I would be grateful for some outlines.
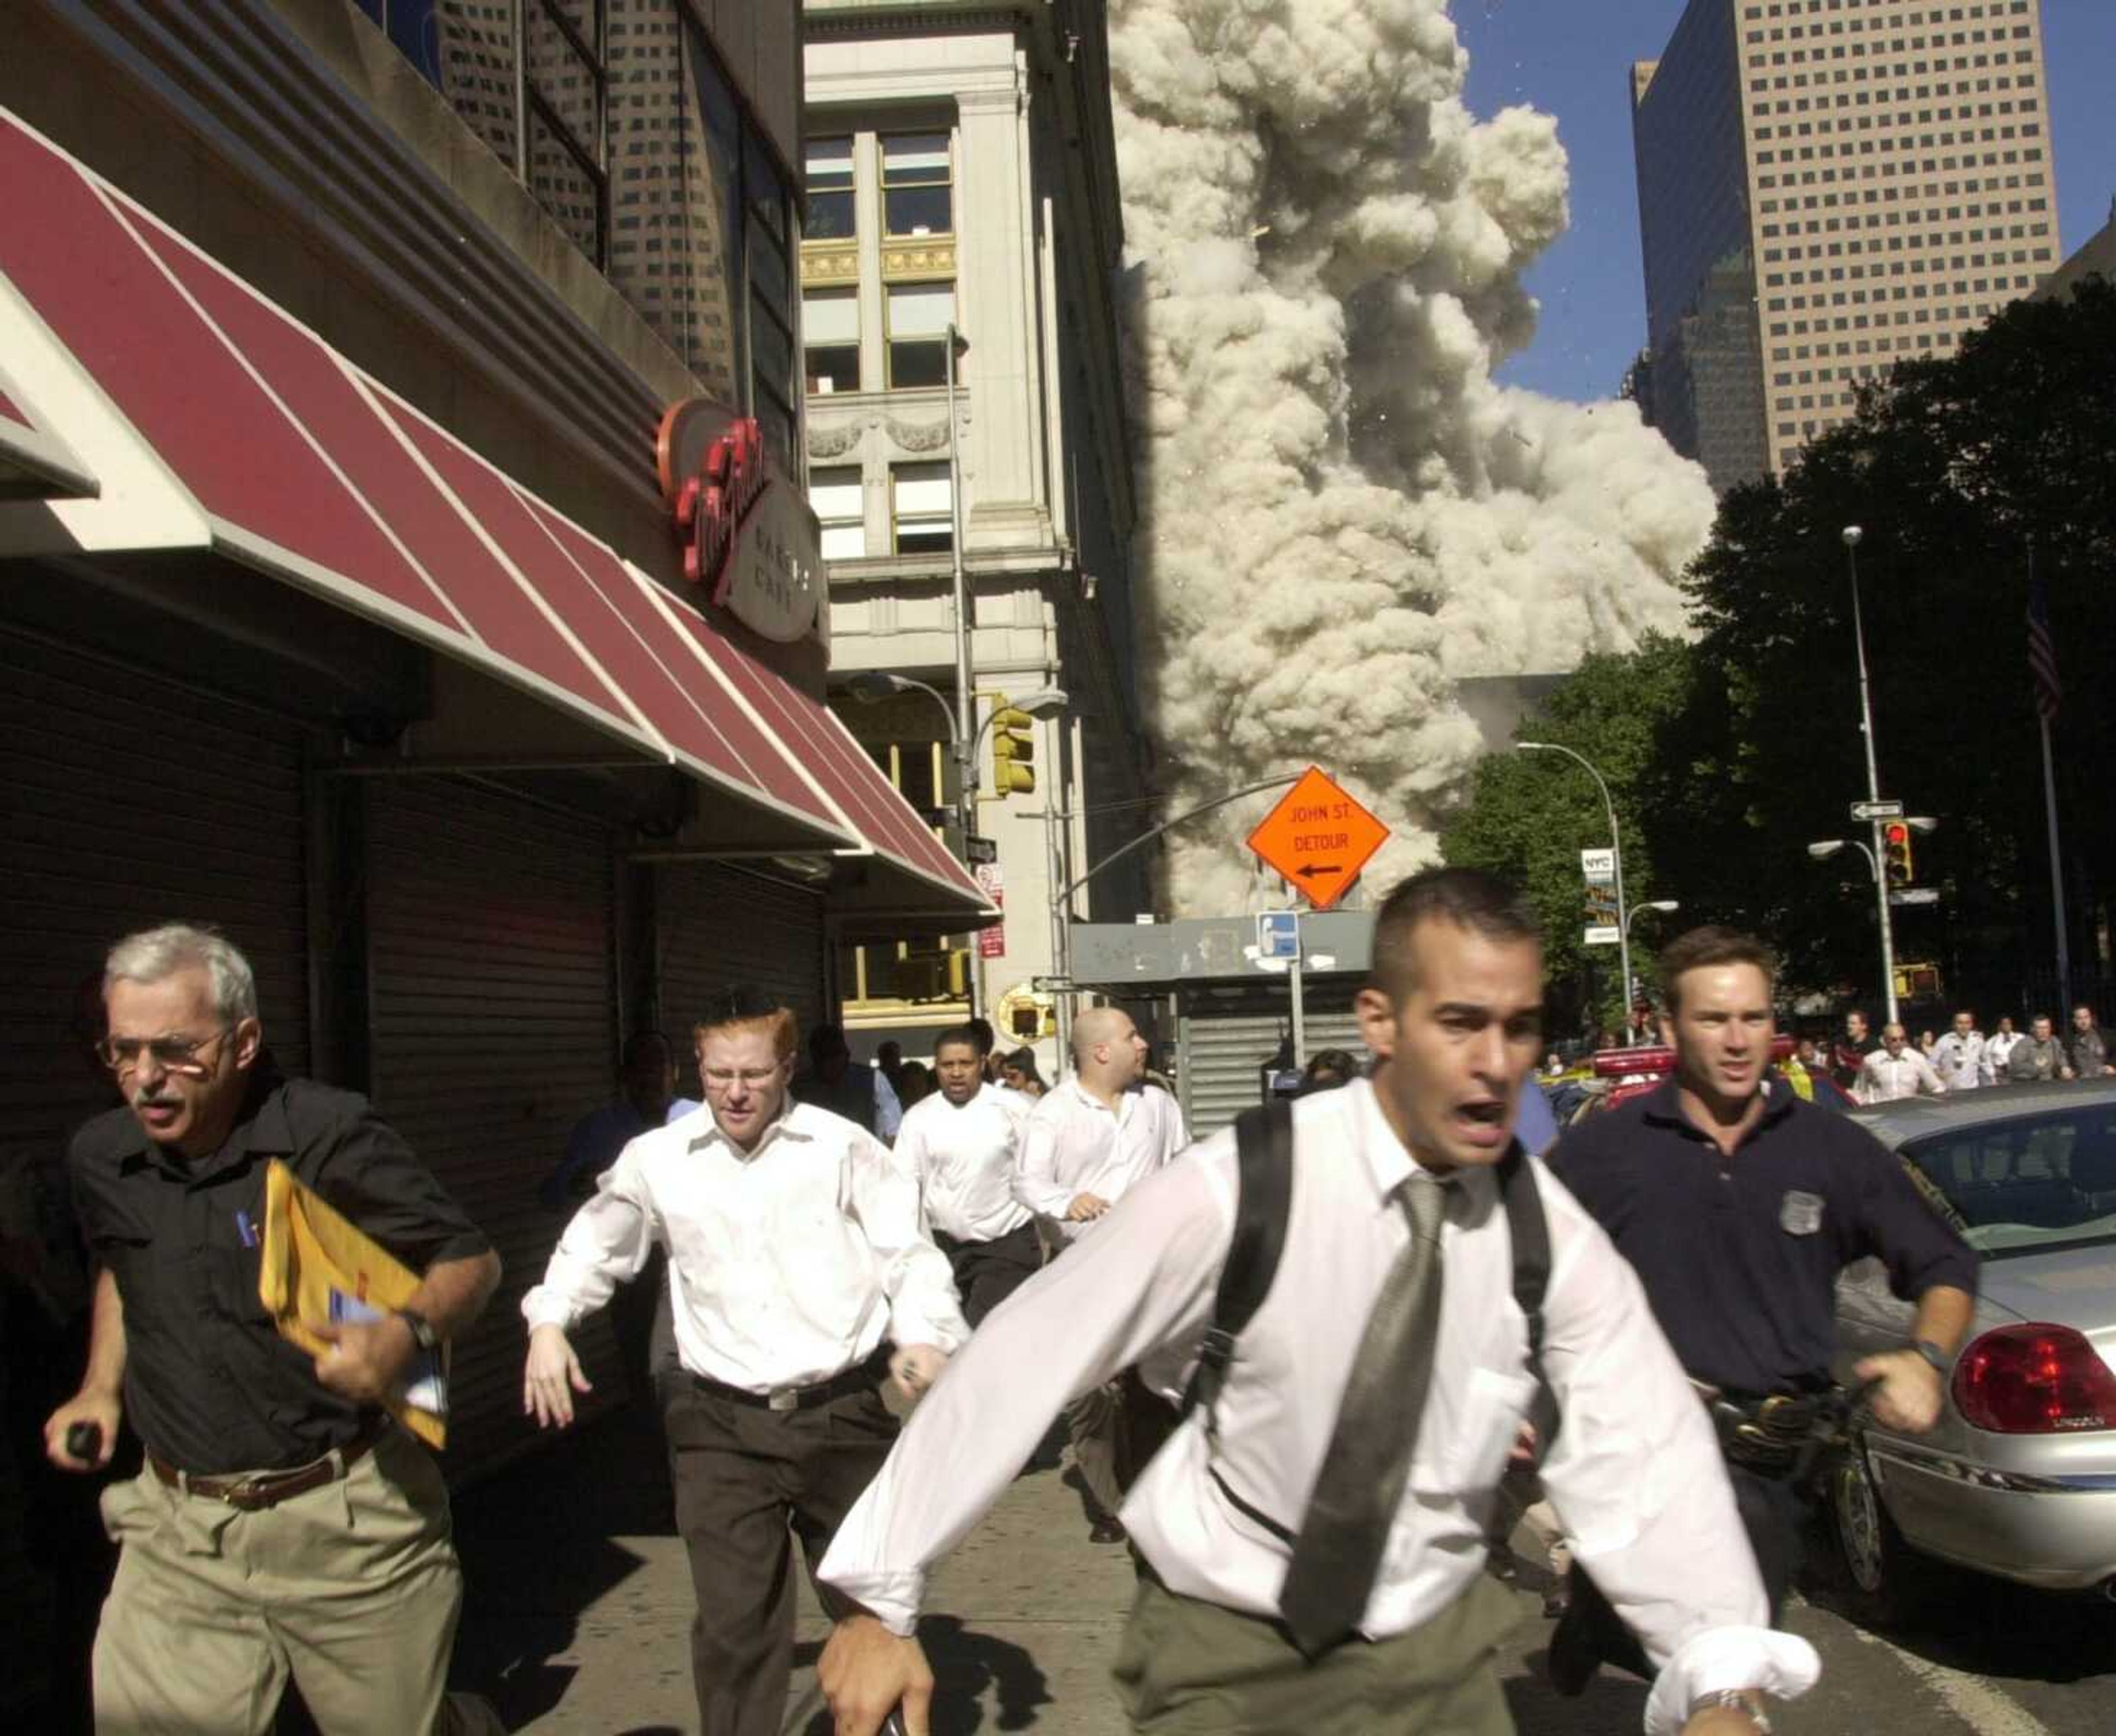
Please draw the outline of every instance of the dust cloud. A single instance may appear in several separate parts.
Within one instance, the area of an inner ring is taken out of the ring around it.
[[[1460,99],[1467,61],[1443,0],[1112,0],[1111,46],[1128,260],[1127,380],[1144,475],[1138,558],[1146,682],[1171,812],[1311,759],[1343,778],[1397,833],[1367,873],[1373,886],[1433,859],[1435,811],[1461,788],[1482,745],[1454,690],[1462,678],[1563,671],[1589,651],[1629,648],[1645,629],[1681,629],[1677,574],[1709,533],[1714,500],[1700,468],[1677,457],[1626,403],[1571,405],[1494,383],[1493,369],[1533,334],[1536,310],[1519,276],[1566,223],[1567,163],[1552,118],[1519,107],[1479,122]],[[1274,901],[1277,882],[1258,885],[1240,840],[1273,797],[1263,796],[1170,834],[1170,898],[1175,914],[1226,914]]]

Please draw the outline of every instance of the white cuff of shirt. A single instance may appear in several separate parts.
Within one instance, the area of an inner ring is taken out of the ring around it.
[[[964,1333],[959,1328],[932,1320],[914,1308],[892,1310],[888,1338],[899,1349],[915,1345],[932,1346],[950,1356],[967,1341]]]
[[[1806,1641],[1792,1634],[1754,1627],[1720,1627],[1697,1633],[1680,1647],[1656,1678],[1647,1704],[1644,1726],[1648,1736],[1674,1736],[1686,1722],[1690,1706],[1704,1695],[1755,1688],[1776,1699],[1792,1699],[1806,1692],[1819,1679],[1821,1666],[1818,1655]]]
[[[826,1581],[881,1621],[890,1632],[901,1637],[913,1637],[924,1588],[924,1575],[918,1573],[896,1573]]]
[[[563,1331],[569,1331],[574,1323],[573,1311],[549,1287],[540,1285],[534,1287],[524,1296],[521,1310],[530,1331],[546,1324],[557,1326]]]

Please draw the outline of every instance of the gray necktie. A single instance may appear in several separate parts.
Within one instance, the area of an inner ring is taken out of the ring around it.
[[[1364,1610],[1405,1485],[1430,1379],[1440,1312],[1442,1186],[1424,1176],[1413,1176],[1398,1187],[1397,1200],[1410,1223],[1411,1240],[1387,1277],[1374,1305],[1346,1385],[1332,1438],[1292,1554],[1280,1600],[1281,1613],[1303,1654],[1314,1659],[1350,1635]]]

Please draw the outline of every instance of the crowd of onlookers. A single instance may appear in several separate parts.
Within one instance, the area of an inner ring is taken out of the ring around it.
[[[2025,1034],[2017,1031],[2011,1016],[2001,1016],[1989,1035],[1980,1029],[1972,1011],[1958,1011],[1944,1034],[1926,1029],[1914,1043],[1902,1023],[1890,1023],[1874,1038],[1864,1014],[1855,1010],[1846,1015],[1844,1032],[1833,1044],[1828,1067],[1834,1081],[1862,1104],[1996,1086],[2099,1078],[2116,1074],[2109,1059],[2109,1043],[2090,1004],[2075,1005],[2066,1031],[2058,1036],[2051,1015],[2036,1014]]]

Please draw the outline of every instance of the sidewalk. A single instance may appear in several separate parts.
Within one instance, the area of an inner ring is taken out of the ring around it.
[[[684,1553],[671,1523],[657,1429],[628,1409],[465,1493],[457,1502],[457,1529],[469,1587],[456,1665],[458,1683],[490,1695],[511,1729],[549,1736],[670,1736],[697,1728],[688,1656],[692,1597]],[[1133,1575],[1125,1549],[1090,1545],[1079,1499],[1055,1470],[1025,1474],[935,1577],[922,1636],[938,1677],[935,1736],[1033,1731],[1039,1736],[1123,1736],[1107,1673],[1132,1597]],[[1601,1680],[1580,1701],[1558,1701],[1542,1678],[1546,1629],[1530,1593],[1520,1592],[1521,1623],[1501,1652],[1501,1672],[1522,1736],[1631,1736],[1638,1729],[1644,1690],[1635,1683]],[[812,1691],[812,1665],[826,1628],[804,1581],[790,1736],[830,1736]]]

